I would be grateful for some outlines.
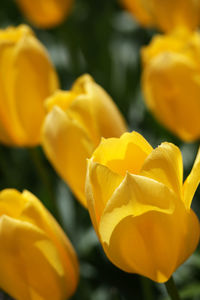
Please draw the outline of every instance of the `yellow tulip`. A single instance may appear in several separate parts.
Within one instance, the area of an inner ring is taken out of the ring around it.
[[[8,145],[19,146],[36,146],[40,141],[40,131],[43,120],[45,116],[44,99],[58,88],[57,76],[51,63],[48,54],[44,48],[34,35],[30,28],[24,25],[22,25],[16,28],[10,27],[4,30],[0,30],[0,70],[1,74],[0,83],[0,142]]]
[[[167,32],[173,30],[177,27],[184,26],[192,30],[198,27],[200,20],[200,0],[138,0],[121,0],[122,4],[126,7],[141,24],[145,26],[155,26],[161,30]]]
[[[78,262],[73,248],[66,236],[55,220],[36,197],[28,191],[21,193],[13,189],[5,189],[0,194],[0,274],[0,287],[17,300],[64,300],[69,298],[74,292],[76,288],[79,274],[78,267]]]
[[[170,130],[182,139],[186,141],[192,141],[200,138],[200,124],[199,120],[200,112],[200,67],[199,63],[200,57],[200,34],[197,32],[191,34],[185,30],[171,35],[161,36],[159,35],[154,38],[151,44],[142,50],[143,69],[142,84],[146,104],[158,120]]]
[[[88,75],[82,75],[75,83],[70,91],[58,91],[47,100],[46,105],[49,112],[44,123],[42,138],[42,144],[47,156],[59,174],[68,184],[82,204],[86,206],[85,192],[84,191],[86,171],[86,159],[90,157],[93,151],[100,141],[101,137],[119,137],[122,133],[126,131],[126,126],[123,118],[112,100],[106,92]]]
[[[73,0],[36,0],[32,1],[28,0],[16,0],[16,1],[26,18],[32,22],[35,26],[43,28],[49,28],[58,25],[62,22],[63,22],[70,10],[73,2]]]
[[[89,160],[86,181],[86,192],[88,208],[94,227],[107,256],[117,267],[127,272],[140,274],[158,282],[166,282],[172,274],[194,251],[198,243],[200,231],[199,222],[195,214],[190,207],[193,196],[200,180],[200,151],[191,172],[183,185],[183,171],[182,158],[179,148],[172,144],[165,142],[155,149],[137,132],[123,134],[120,138],[103,139]]]

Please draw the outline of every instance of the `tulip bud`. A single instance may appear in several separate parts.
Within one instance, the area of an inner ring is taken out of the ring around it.
[[[51,63],[48,54],[44,48],[34,35],[30,28],[24,25],[22,25],[16,28],[10,27],[5,30],[0,30],[0,69],[2,75],[0,79],[0,142],[8,145],[19,146],[34,146],[40,143],[40,131],[43,120],[45,116],[44,99],[50,95],[58,86],[57,76]]]
[[[154,26],[163,31],[166,32],[173,30],[177,27],[181,26],[185,26],[189,29],[193,30],[197,28],[200,22],[200,1],[192,0],[139,0],[121,0],[122,4],[126,7],[141,24],[145,26]]]
[[[13,189],[5,189],[0,194],[0,262],[0,270],[1,274],[0,281],[0,287],[17,300],[34,300],[38,299],[45,300],[60,300],[68,299],[74,292],[76,288],[78,279],[78,264],[76,255],[70,242],[55,220],[36,197],[28,191],[21,193]]]
[[[123,118],[119,111],[107,93],[97,84],[93,80],[89,75],[82,75],[75,83],[70,91],[58,91],[47,100],[46,105],[49,112],[45,120],[43,129],[42,142],[46,155],[62,178],[68,183],[70,187],[82,204],[86,206],[86,202],[84,189],[85,185],[86,165],[86,159],[90,157],[93,151],[100,141],[101,137],[119,137],[122,133],[126,131],[126,126]]]
[[[200,180],[200,151],[190,174],[183,185],[183,168],[181,152],[175,145],[165,142],[155,149],[137,132],[123,134],[120,138],[103,139],[88,161],[88,165],[86,181],[86,193],[88,208],[94,227],[106,254],[113,264],[125,271],[145,276],[157,282],[166,282],[172,274],[194,251],[198,244],[200,231],[199,222],[191,207],[192,199]]]
[[[43,28],[49,28],[58,25],[62,22],[63,22],[70,10],[73,2],[73,0],[36,0],[32,1],[28,0],[16,0],[16,1],[23,13],[26,18],[32,22],[35,26]]]
[[[158,120],[170,130],[177,135],[184,141],[192,141],[200,138],[200,124],[199,120],[200,112],[200,70],[199,66],[200,54],[200,36],[199,32],[191,33],[182,30],[171,35],[161,36],[159,35],[155,37],[150,45],[142,49],[143,70],[142,81],[142,86],[146,103],[149,108]]]

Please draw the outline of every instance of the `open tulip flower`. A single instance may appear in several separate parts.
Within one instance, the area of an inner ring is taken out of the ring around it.
[[[200,0],[138,0],[121,0],[122,4],[126,7],[141,24],[145,26],[151,27],[155,26],[162,31],[167,32],[171,31],[180,26],[184,26],[191,30],[193,30],[197,28],[200,22]]]
[[[8,145],[17,146],[34,146],[40,143],[40,134],[41,126],[45,116],[44,99],[58,88],[57,76],[45,49],[36,38],[30,28],[24,25],[17,27],[10,27],[4,30],[0,30],[0,70],[2,75],[0,79],[0,142]]]
[[[21,193],[13,189],[7,189],[0,192],[0,287],[15,299],[22,300],[66,300],[72,295],[76,288],[78,279],[78,262],[75,253],[71,244],[66,236],[55,220],[36,197],[28,191]]]
[[[88,75],[82,75],[75,83],[70,91],[56,91],[46,102],[46,106],[49,112],[45,120],[42,135],[42,141],[43,147],[47,156],[57,171],[61,176],[69,185],[72,190],[83,205],[86,206],[85,191],[86,159],[90,157],[92,153],[100,141],[101,137],[118,137],[126,131],[126,126],[122,116],[112,100],[106,92]]]
[[[200,113],[200,67],[199,63],[200,59],[200,34],[197,32],[191,33],[182,29],[170,35],[163,36],[159,35],[154,38],[150,45],[142,49],[143,70],[142,79],[142,86],[145,100],[148,107],[160,122],[184,141],[193,141],[200,138],[200,123],[199,119]]]
[[[36,26],[42,28],[48,28],[53,27],[60,24],[62,22],[63,22],[70,10],[73,2],[73,0],[36,0],[32,1],[28,0],[16,0],[17,3],[21,9],[26,18],[32,23]]]
[[[199,240],[199,222],[191,207],[192,199],[200,179],[200,151],[198,154],[191,172],[183,185],[183,168],[181,152],[175,145],[165,142],[155,149],[137,132],[123,134],[120,138],[103,139],[88,161],[88,168],[86,182],[86,192],[88,208],[94,227],[106,254],[113,264],[125,271],[140,274],[158,282],[166,282],[177,268],[194,252]]]

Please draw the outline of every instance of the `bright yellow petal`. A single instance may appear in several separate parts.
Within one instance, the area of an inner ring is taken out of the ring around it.
[[[114,191],[119,185],[123,179],[123,177],[115,173],[114,173],[105,166],[99,164],[92,161],[92,159],[88,161],[88,167],[86,181],[86,190],[87,204],[90,215],[95,228],[98,234],[98,225],[103,211],[108,201],[112,195]]]
[[[181,249],[177,260],[177,264],[176,268],[180,266],[195,250],[199,242],[200,234],[200,226],[198,218],[194,212],[191,209],[187,211],[187,215],[182,226],[182,242],[180,249]]]
[[[27,146],[34,145],[39,143],[40,131],[41,124],[44,118],[45,110],[44,112],[43,102],[47,96],[55,90],[58,86],[57,78],[50,61],[48,55],[42,45],[37,41],[32,32],[27,26],[20,26],[16,28],[12,27],[0,31],[0,62],[1,66],[0,81],[0,140],[8,145]],[[41,77],[37,76],[40,71]]]
[[[159,0],[145,0],[146,5],[149,9],[155,24],[157,25],[157,27],[164,31],[171,31],[180,26],[184,26],[189,29],[194,30],[199,24],[199,19],[200,5],[199,1],[193,0],[175,0],[177,1],[169,0],[162,0],[162,2]]]
[[[37,226],[45,232],[48,237],[53,243],[55,245],[60,257],[65,273],[66,282],[70,283],[67,289],[70,296],[75,290],[77,285],[79,274],[79,270],[77,258],[74,250],[69,240],[62,230],[61,228],[53,217],[45,208],[39,200],[31,193],[27,191],[23,191],[22,197],[27,203],[24,208],[21,214],[20,219],[28,221]]]
[[[200,85],[199,66],[196,65],[195,60],[191,59],[189,55],[184,55],[168,51],[164,51],[151,60],[144,69],[142,80],[143,91],[147,105],[160,122],[182,139],[186,141],[191,141],[200,137],[200,121],[199,123],[200,105],[199,101],[200,95]]]
[[[52,95],[46,99],[45,104],[47,111],[50,112],[54,106],[57,106],[67,113],[70,118],[76,120],[84,129],[92,140],[95,145],[99,144],[101,136],[99,130],[96,117],[95,116],[94,106],[92,101],[89,95],[84,94],[78,94],[78,92],[72,89],[73,90],[67,91],[58,90]]]
[[[175,194],[163,184],[149,178],[137,175],[134,175],[127,173],[126,177],[119,187],[117,188],[108,202],[102,215],[99,226],[99,230],[102,241],[108,243],[114,230],[118,223],[125,218],[129,216],[133,217],[142,215],[149,211],[162,212],[166,214],[172,214],[175,208],[177,200]]]
[[[13,71],[15,75],[15,79],[13,83],[13,97],[15,100],[15,107],[22,127],[26,133],[26,137],[28,145],[34,145],[40,143],[41,126],[45,116],[44,100],[58,88],[58,81],[57,76],[49,59],[48,55],[42,45],[38,43],[34,37],[24,37],[19,43],[15,49]]]
[[[178,147],[170,143],[165,142],[158,147],[152,151],[146,159],[140,173],[142,175],[153,179],[164,184],[173,190],[180,197],[182,196],[182,192],[183,170],[183,165],[181,153]]]
[[[94,106],[95,118],[97,119],[97,123],[99,127],[99,129],[100,135],[106,138],[113,137],[120,137],[123,133],[127,131],[127,126],[125,121],[122,115],[115,104],[111,98],[101,86],[94,82],[87,82],[86,87],[88,94],[92,100]]]
[[[4,29],[0,29],[0,40],[4,42],[8,42],[13,44],[16,43],[25,35],[33,36],[34,35],[33,32],[29,26],[23,24],[21,25],[17,26],[19,27],[9,26],[6,30]]]
[[[19,221],[11,218],[4,215],[0,217],[0,244],[1,242],[0,253],[1,258],[0,261],[0,286],[13,297],[17,299],[27,300],[40,299],[55,299],[60,300],[64,292],[65,294],[66,284],[64,274],[57,251],[51,242],[49,242],[44,233],[36,227],[26,222]],[[43,252],[44,247],[48,248],[48,253],[45,251]]]
[[[88,74],[85,74],[77,78],[72,87],[72,91],[78,94],[78,95],[83,94],[88,94],[87,87],[88,84],[90,84],[94,83],[94,81],[92,77]]]
[[[50,112],[53,108],[56,105],[60,107],[63,111],[66,111],[78,95],[75,92],[71,91],[56,90],[52,95],[45,100],[45,106],[48,112]]]
[[[116,226],[110,238],[109,243],[104,243],[103,246],[108,257],[116,266],[125,271],[132,273],[136,273],[147,277],[157,282],[164,282],[168,280],[179,265],[185,261],[194,251],[198,243],[199,237],[199,224],[197,219],[187,213],[182,206],[182,209],[175,210],[173,214],[166,214],[161,212],[149,211],[144,214],[137,217],[128,216],[120,221]],[[103,230],[106,231],[106,226]]]
[[[194,48],[197,48],[193,44],[194,41],[193,36],[196,36],[196,34],[191,35],[190,31],[184,28],[178,28],[177,30],[170,34],[165,35],[161,35],[159,34],[154,36],[150,44],[142,48],[141,51],[143,65],[146,66],[150,63],[152,59],[163,53],[168,53],[170,56],[170,53],[180,54],[187,55],[188,51],[189,52],[191,56],[191,58],[194,53]],[[184,45],[188,43],[189,41],[192,45],[192,48],[185,48]]]
[[[86,206],[85,191],[86,163],[86,159],[90,157],[94,148],[93,142],[89,139],[87,134],[77,121],[69,118],[66,113],[56,106],[47,116],[45,120],[43,129],[42,138],[42,144],[46,154],[49,159],[57,171],[70,187],[83,205]]]
[[[199,19],[200,5],[199,1],[193,0],[175,0],[177,1],[169,0],[122,0],[122,1],[133,15],[142,25],[149,26],[153,26],[165,32],[172,31],[178,27],[183,26],[191,30],[193,30],[198,27],[199,23]]]
[[[104,138],[113,137],[119,137],[127,130],[127,126],[125,121],[122,115],[115,104],[111,98],[102,87],[95,82],[90,75],[86,74],[77,79],[72,87],[72,91],[79,94],[83,99],[88,99],[90,108],[92,112],[94,120],[96,120],[97,128],[99,137],[106,137]],[[82,103],[84,104],[84,100]],[[84,107],[83,105],[82,111]]]
[[[44,279],[44,285],[49,283],[45,279],[41,278],[41,285],[38,285],[36,273],[38,270],[38,265],[34,263],[34,266],[30,265],[36,260],[39,260],[38,255],[43,256],[47,266],[49,264],[54,272],[58,274],[58,278],[56,280],[56,274],[51,280],[55,280],[52,284],[60,290],[58,295],[64,295],[68,297],[73,293],[77,285],[79,273],[76,255],[70,242],[60,227],[55,220],[38,199],[34,195],[27,191],[24,191],[21,195],[17,190],[11,189],[1,191],[0,196],[0,221],[4,222],[2,227],[0,225],[0,233],[2,228],[3,228],[3,235],[0,234],[0,239],[6,240],[9,239],[9,246],[6,248],[2,247],[2,251],[8,251],[7,255],[11,255],[15,256],[11,259],[11,264],[8,268],[8,272],[12,272],[12,263],[14,268],[13,272],[15,275],[15,266],[17,269],[19,263],[20,272],[24,274],[24,278],[19,278],[19,280],[24,280],[27,287],[24,292],[23,291],[23,282],[19,283],[19,288],[22,284],[22,293],[28,294],[22,299],[30,299],[39,299],[41,295],[41,299],[45,299],[42,289]],[[29,251],[26,247],[32,247],[33,258],[31,260]],[[0,284],[7,292],[8,290],[7,285],[1,284],[1,278],[0,280]],[[36,236],[36,240],[30,242],[31,236]],[[29,283],[28,273],[33,269]],[[17,264],[13,264],[13,258],[20,262]],[[30,238],[23,237],[30,232]],[[27,238],[27,245],[22,246],[26,241]],[[13,276],[11,280],[16,280]],[[18,234],[18,230],[20,230],[19,237]],[[37,254],[38,250],[41,254]],[[0,261],[0,269],[1,267],[1,259]],[[8,279],[8,283],[10,286],[10,282]],[[15,282],[18,286],[18,281]],[[5,227],[5,222],[7,222]]]
[[[92,140],[95,147],[98,145],[102,136],[100,132],[99,131],[98,125],[98,121],[96,118],[94,107],[93,103],[88,95],[80,95],[75,98],[75,99],[71,104],[67,111],[67,113],[71,119],[72,119],[76,120],[79,124],[87,133],[89,138]]]
[[[18,218],[20,215],[22,211],[25,204],[25,200],[21,197],[21,193],[14,189],[4,189],[4,190],[0,192],[0,216],[5,215],[15,218]]]
[[[136,132],[126,133],[121,136],[120,139],[115,138],[111,138],[106,140],[103,139],[101,143],[98,147],[93,154],[94,161],[98,162],[106,166],[116,173],[125,176],[127,171],[135,174],[139,172],[146,158],[151,152],[153,149],[150,145],[141,135]]]
[[[200,148],[199,148],[194,164],[192,169],[190,173],[186,179],[183,186],[183,192],[184,202],[187,208],[189,209],[191,205],[193,197],[198,186],[200,182]]]
[[[13,93],[13,85],[14,79],[13,64],[13,60],[14,46],[13,42],[3,41],[2,44],[0,40],[0,65],[1,63],[0,81],[0,126],[3,132],[3,136],[0,136],[0,140],[5,143],[10,145],[23,143],[25,137],[25,133],[20,123],[19,117],[17,114],[15,101]]]

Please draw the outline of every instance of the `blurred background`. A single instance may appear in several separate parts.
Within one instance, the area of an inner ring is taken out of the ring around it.
[[[130,130],[135,130],[139,132],[155,147],[164,141],[172,142],[180,147],[183,155],[185,176],[190,172],[198,147],[197,143],[186,144],[179,140],[160,125],[146,109],[140,87],[141,64],[140,59],[140,50],[142,46],[148,44],[152,37],[156,32],[152,30],[142,28],[127,11],[125,11],[118,1],[110,0],[75,0],[72,11],[62,24],[49,30],[35,28],[23,17],[14,0],[0,0],[0,27],[4,28],[11,25],[15,26],[24,23],[28,24],[32,27],[40,41],[45,45],[58,72],[62,89],[69,89],[76,78],[85,72],[91,74],[97,83],[101,85],[111,96],[128,122]],[[155,284],[144,278],[135,275],[127,274],[114,267],[107,259],[103,252],[92,227],[88,213],[75,199],[66,185],[57,175],[46,159],[40,147],[35,153],[28,149],[16,148],[10,148],[0,145],[0,188],[16,188],[21,191],[27,189],[36,195],[54,215],[55,211],[51,204],[48,187],[52,190],[60,216],[59,221],[71,240],[78,254],[80,265],[81,278],[77,291],[71,299],[75,300],[140,300],[167,299],[165,288],[162,284]],[[198,249],[195,254],[175,273],[174,277],[179,288],[182,299],[200,299],[200,257]],[[192,204],[198,216],[200,215],[200,192],[198,189]],[[0,299],[12,299],[0,291]],[[38,163],[38,157],[42,160],[43,166]]]

